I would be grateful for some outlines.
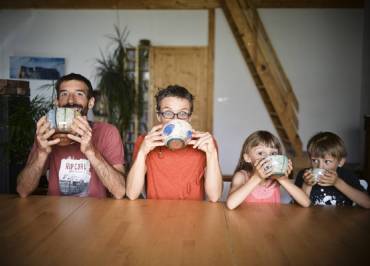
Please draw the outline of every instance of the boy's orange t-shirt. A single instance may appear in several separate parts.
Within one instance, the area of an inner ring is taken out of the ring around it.
[[[147,171],[146,178],[147,183],[146,188],[148,199],[178,199],[201,200],[205,199],[204,182],[204,178],[206,163],[206,155],[202,150],[195,149],[191,145],[179,150],[173,151],[164,146],[158,147],[153,150],[147,155],[146,162]],[[135,144],[133,158],[135,159],[145,136],[139,136]]]

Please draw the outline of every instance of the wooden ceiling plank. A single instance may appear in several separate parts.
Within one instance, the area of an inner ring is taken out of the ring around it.
[[[52,1],[46,0],[0,0],[0,9],[84,9],[164,9],[206,9],[221,8],[221,0],[56,0]],[[258,8],[364,8],[364,0],[253,0],[253,7]]]

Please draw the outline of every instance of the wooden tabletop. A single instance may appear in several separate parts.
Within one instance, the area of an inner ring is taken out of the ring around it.
[[[358,208],[329,207],[325,208],[314,207],[305,209],[297,206],[260,204],[243,205],[232,212],[227,210],[223,204],[193,201],[165,201],[143,200],[132,201],[124,200],[64,197],[34,196],[23,199],[13,195],[0,195],[0,265],[213,265],[369,265],[368,245],[370,241],[370,211]]]

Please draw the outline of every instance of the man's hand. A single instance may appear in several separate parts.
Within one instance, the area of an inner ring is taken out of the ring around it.
[[[53,140],[47,140],[55,133],[55,129],[51,129],[50,126],[51,126],[49,122],[47,121],[46,116],[42,116],[37,123],[36,128],[36,144],[39,151],[43,153],[48,154],[52,151],[52,146],[57,144],[61,141],[59,140],[61,139],[57,138]]]
[[[71,126],[72,132],[77,134],[78,135],[71,134],[67,134],[68,138],[77,142],[80,143],[80,149],[82,153],[86,155],[86,153],[93,151],[94,151],[94,147],[92,143],[92,130],[89,124],[86,116],[79,116],[75,118],[74,118],[73,122]]]
[[[191,145],[193,145],[193,148],[197,148],[197,149],[201,150],[206,153],[211,153],[216,151],[216,147],[212,136],[210,133],[206,132],[201,132],[193,130],[192,137],[194,138],[188,143]]]
[[[161,125],[156,125],[158,126],[154,126],[151,130],[145,137],[140,147],[140,151],[146,156],[147,154],[155,148],[159,146],[164,146],[164,138],[162,135],[162,134],[161,130],[163,126]]]

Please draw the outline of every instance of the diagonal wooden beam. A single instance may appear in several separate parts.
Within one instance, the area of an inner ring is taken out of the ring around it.
[[[298,124],[297,113],[299,105],[289,81],[280,63],[257,12],[251,1],[247,0],[225,0],[222,2],[224,12],[231,28],[242,52],[244,58],[251,72],[252,76],[259,91],[274,125],[288,153],[299,156],[302,152],[302,143],[298,134]]]

